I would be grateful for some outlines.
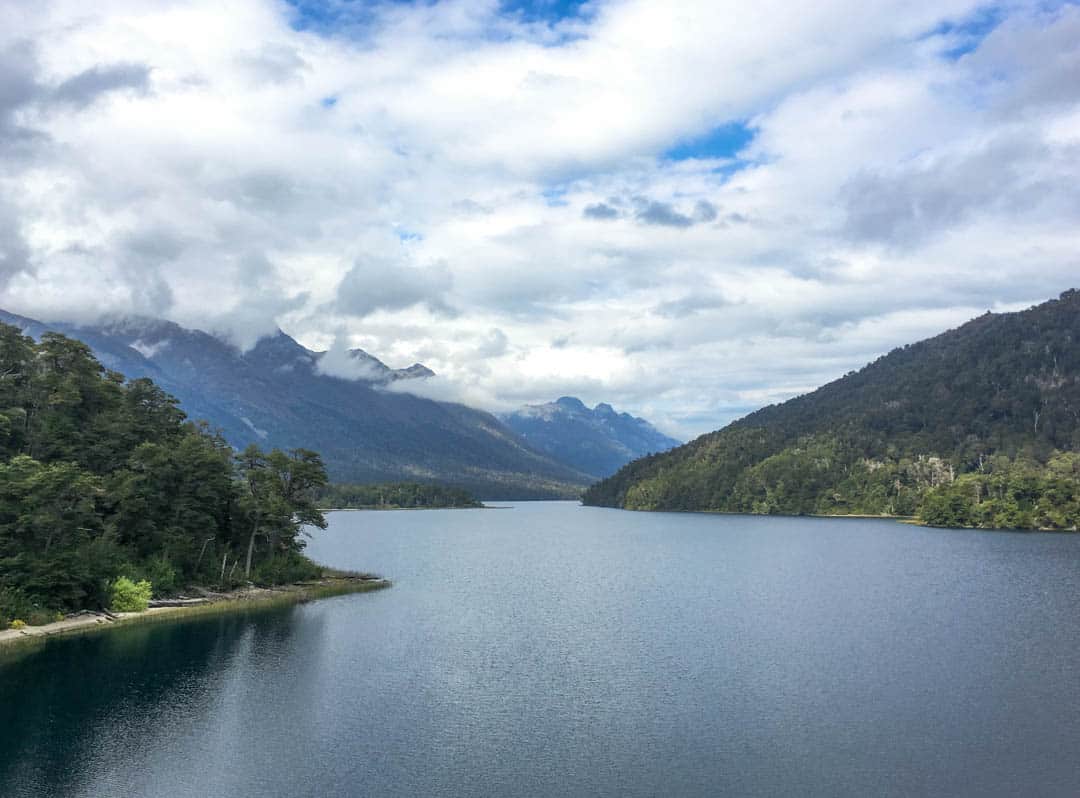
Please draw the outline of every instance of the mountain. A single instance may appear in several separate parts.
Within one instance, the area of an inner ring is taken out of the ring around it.
[[[591,410],[575,397],[562,397],[552,403],[526,406],[513,413],[503,416],[505,423],[532,446],[556,459],[598,479],[609,476],[631,461],[648,454],[665,451],[682,443],[661,433],[646,420],[617,412],[609,404],[601,403]]]
[[[876,513],[914,515],[949,525],[1073,526],[1080,495],[1080,335],[1080,293],[1074,290],[1023,312],[985,315],[936,337],[892,351],[864,368],[802,396],[761,410],[671,451],[635,461],[585,493],[585,503],[636,509],[699,510],[776,513]],[[1048,479],[1062,493],[1053,496],[1042,490]]]
[[[94,325],[46,323],[0,311],[0,321],[16,326],[36,339],[49,329],[86,342],[104,366],[130,378],[147,377],[178,398],[189,417],[208,420],[237,449],[250,443],[283,448],[305,447],[321,452],[332,480],[357,483],[399,481],[439,482],[463,488],[485,498],[531,498],[578,495],[591,478],[533,449],[492,414],[460,405],[421,398],[399,390],[406,381],[432,374],[421,364],[395,371],[361,349],[350,352],[367,379],[344,379],[319,372],[318,365],[324,354],[310,351],[282,332],[265,338],[246,353],[212,335],[166,321],[135,317],[111,318]]]

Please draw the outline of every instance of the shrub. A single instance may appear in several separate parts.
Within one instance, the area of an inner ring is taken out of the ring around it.
[[[123,576],[116,579],[111,586],[111,597],[110,608],[116,612],[141,612],[146,610],[152,595],[152,584],[146,580],[135,582],[128,578]]]
[[[39,608],[30,613],[26,619],[28,625],[35,626],[41,626],[52,622],[57,619],[57,613],[52,610]],[[62,614],[60,618],[62,621]]]
[[[20,619],[15,619],[10,622],[10,628],[14,630],[20,630],[26,627],[26,622]]]
[[[35,609],[35,604],[20,590],[8,587],[0,588],[0,629],[7,628],[10,622],[15,619],[23,619],[29,616]]]
[[[288,552],[274,557],[260,564],[253,570],[252,580],[256,585],[265,586],[286,584],[319,579],[323,574],[323,569],[301,554],[293,552]]]
[[[144,577],[153,585],[155,595],[161,596],[174,594],[181,588],[180,579],[176,569],[165,558],[154,558],[147,563],[143,572]]]

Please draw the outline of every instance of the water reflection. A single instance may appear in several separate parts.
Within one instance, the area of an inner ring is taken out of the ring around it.
[[[95,794],[102,794],[102,788],[137,789],[140,776],[152,779],[155,753],[189,745],[212,758],[218,747],[213,740],[243,734],[238,723],[254,698],[244,687],[264,656],[283,656],[296,632],[295,607],[270,611],[136,626],[73,638],[50,640],[40,651],[7,664],[0,672],[0,771],[1,794],[34,796],[77,795],[93,783]],[[319,635],[321,623],[305,629],[305,636]]]

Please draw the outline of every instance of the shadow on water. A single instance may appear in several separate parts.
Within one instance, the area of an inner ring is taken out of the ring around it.
[[[120,761],[140,752],[152,738],[184,732],[174,721],[184,714],[212,714],[230,677],[255,650],[285,648],[295,631],[295,607],[113,629],[106,632],[51,640],[24,656],[10,657],[0,664],[0,795],[37,796],[76,794],[92,776],[97,779]]]

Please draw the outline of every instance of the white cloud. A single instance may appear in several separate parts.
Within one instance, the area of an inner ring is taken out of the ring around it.
[[[411,387],[496,409],[573,393],[654,418],[683,438],[713,428],[740,413],[838,376],[896,345],[939,331],[983,310],[1038,301],[1071,286],[1079,273],[1080,9],[1019,2],[998,8],[1004,21],[980,43],[958,29],[978,3],[829,0],[791,12],[787,2],[597,2],[590,17],[549,26],[499,14],[496,0],[370,5],[360,20],[341,4],[337,30],[295,30],[289,7],[277,0],[199,0],[0,2],[0,307],[30,315],[85,319],[103,312],[141,312],[227,332],[243,347],[280,325],[312,347],[360,346],[396,366],[422,360],[440,375]],[[672,161],[661,156],[670,147],[737,120],[749,120],[757,135],[739,156]]]

